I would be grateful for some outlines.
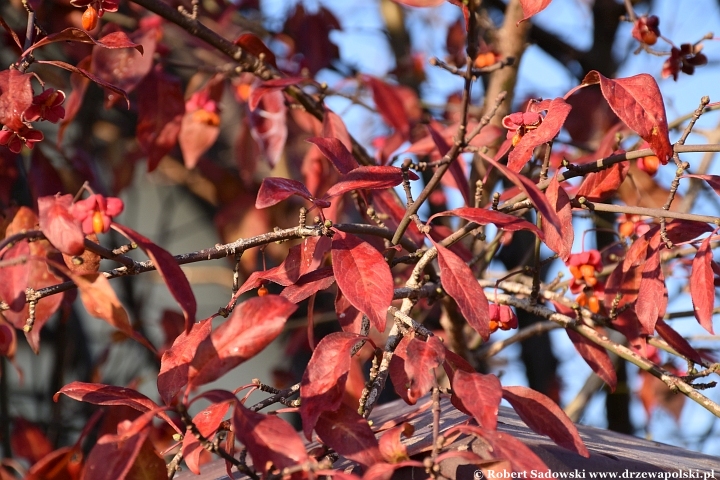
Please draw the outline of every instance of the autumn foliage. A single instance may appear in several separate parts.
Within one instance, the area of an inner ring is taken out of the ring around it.
[[[661,34],[658,16],[624,12],[638,51],[661,56],[656,71],[615,79],[606,69],[586,68],[573,88],[550,99],[514,98],[512,88],[490,96],[494,79],[518,66],[487,26],[485,1],[401,0],[386,3],[398,10],[444,6],[452,8],[457,22],[448,24],[446,56],[425,63],[409,55],[385,78],[357,72],[343,63],[330,33],[343,25],[329,9],[293,5],[281,27],[268,29],[250,20],[260,14],[258,2],[184,2],[160,0],[29,1],[6,6],[15,20],[0,19],[13,63],[0,72],[0,377],[1,431],[5,460],[0,478],[12,478],[11,467],[27,479],[171,479],[182,466],[197,475],[213,456],[250,478],[388,478],[398,469],[416,467],[437,479],[441,461],[456,455],[484,470],[497,463],[514,472],[549,469],[521,440],[498,430],[498,412],[503,399],[533,431],[584,458],[591,455],[552,387],[544,391],[504,383],[485,361],[511,343],[525,339],[539,320],[554,322],[610,393],[618,387],[617,369],[626,362],[636,365],[643,374],[642,402],[649,414],[657,405],[677,416],[683,404],[663,394],[671,387],[720,417],[720,407],[702,392],[713,384],[697,382],[719,369],[712,354],[696,347],[672,327],[670,276],[689,291],[693,309],[685,313],[711,334],[720,266],[713,257],[720,220],[682,203],[678,189],[687,184],[720,194],[720,178],[685,161],[685,152],[716,151],[718,146],[685,144],[699,117],[717,107],[704,96],[694,113],[670,124],[656,75],[681,80],[708,62],[700,40],[676,46]],[[52,348],[47,332],[65,332],[80,307],[116,331],[87,375],[59,374],[57,388],[44,400],[63,426],[74,411],[84,427],[58,442],[39,426],[7,410],[9,375],[27,370],[17,351]],[[172,252],[125,223],[129,191],[142,177],[176,183],[213,210],[221,242],[196,251]],[[435,433],[432,450],[410,459],[405,441],[414,434],[410,422],[384,430],[368,420],[381,395],[389,392],[411,404],[430,401],[437,409],[442,396],[470,418],[465,424]],[[301,372],[282,385],[261,377],[246,385],[208,386],[252,359],[290,329],[287,353]],[[164,338],[151,334],[114,286],[154,271],[177,305],[156,320]],[[157,374],[156,383],[107,384],[102,372],[114,344],[136,341]],[[192,275],[181,266],[226,258],[234,273],[225,286],[229,300],[203,311]],[[502,30],[525,44],[529,24],[552,0],[510,0]],[[460,90],[439,110],[422,103],[418,92],[429,67],[447,71]],[[475,436],[490,445],[491,458],[445,448],[445,440],[459,435]],[[363,108],[375,126],[359,133],[334,99]],[[591,248],[576,221],[583,216],[614,237]],[[496,261],[517,244],[525,258],[499,272]],[[339,456],[355,463],[352,473],[332,469]],[[545,267],[555,262],[562,273],[545,279]],[[109,143],[108,149],[93,147],[92,135]],[[331,328],[315,326],[316,315],[330,320]],[[295,426],[276,413],[297,413]],[[81,411],[71,400],[95,406]],[[471,95],[485,80],[484,95]]]

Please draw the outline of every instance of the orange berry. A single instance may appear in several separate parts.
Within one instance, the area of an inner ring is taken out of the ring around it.
[[[104,230],[104,225],[103,216],[101,212],[96,210],[93,215],[92,221],[93,231],[97,234],[102,233]]]
[[[620,225],[618,230],[621,237],[626,238],[630,237],[634,234],[635,230],[635,223],[631,221],[625,221]]]
[[[641,35],[642,41],[646,44],[651,46],[654,45],[657,41],[658,37],[656,33],[651,30],[650,30],[643,32]]]
[[[258,288],[258,296],[262,297],[268,294],[268,289],[263,285]]]
[[[638,160],[637,164],[638,168],[646,172],[648,175],[653,176],[655,175],[660,165],[660,161],[658,157],[654,155],[651,156],[643,157]]]
[[[580,270],[577,266],[573,265],[571,265],[568,267],[575,280],[580,280],[584,277],[583,276]]]
[[[493,332],[497,331],[500,326],[500,324],[498,321],[494,320],[491,320],[489,321],[490,333],[495,333]]]
[[[253,87],[249,84],[244,83],[236,86],[235,88],[236,94],[239,99],[246,102],[249,98]]]
[[[580,307],[585,307],[587,304],[588,303],[586,294],[583,292],[584,293],[580,293],[576,298],[576,301]]]
[[[599,301],[597,297],[593,295],[594,296],[590,296],[587,300],[588,305],[587,306],[590,311],[597,314],[600,310],[600,308]]]
[[[492,52],[486,52],[478,55],[475,60],[474,65],[477,68],[483,68],[492,65],[496,62],[496,55]]]
[[[595,268],[591,265],[588,264],[580,266],[579,270],[581,275],[585,280],[585,281],[589,283],[590,279],[594,279],[595,277]]]
[[[203,109],[200,109],[193,112],[193,119],[199,123],[203,123],[210,126],[220,126],[220,119],[217,113]]]
[[[88,5],[86,10],[82,16],[82,27],[87,31],[95,29],[98,23],[98,13],[96,9],[92,5]]]

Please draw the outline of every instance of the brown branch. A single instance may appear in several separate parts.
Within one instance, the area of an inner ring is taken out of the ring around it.
[[[581,198],[573,202],[573,206],[592,211],[632,214],[657,218],[670,218],[710,223],[720,224],[720,218],[711,216],[687,213],[663,210],[663,209],[643,207],[633,207],[621,205],[599,203],[595,203],[585,200]]]

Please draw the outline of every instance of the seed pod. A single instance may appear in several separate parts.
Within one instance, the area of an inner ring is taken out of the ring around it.
[[[98,13],[96,9],[90,4],[85,11],[82,16],[82,28],[88,31],[95,29],[98,23]]]

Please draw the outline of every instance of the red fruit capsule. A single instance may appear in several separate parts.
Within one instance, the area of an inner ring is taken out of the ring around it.
[[[87,31],[95,29],[98,23],[98,13],[96,9],[90,4],[85,11],[82,16],[82,27]]]

